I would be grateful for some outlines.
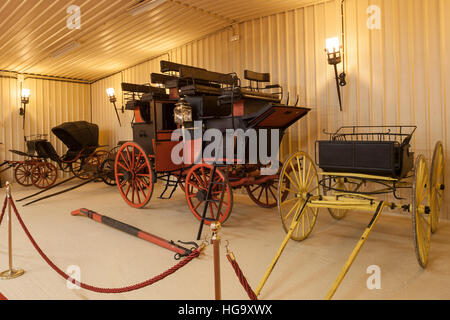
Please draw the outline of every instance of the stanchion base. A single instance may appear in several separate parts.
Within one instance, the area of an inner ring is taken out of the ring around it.
[[[9,280],[17,278],[21,276],[25,273],[25,271],[21,269],[15,270],[17,269],[12,269],[14,270],[8,270],[1,273],[0,274],[0,280]]]

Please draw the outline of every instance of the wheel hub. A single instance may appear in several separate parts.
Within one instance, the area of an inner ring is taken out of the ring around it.
[[[201,202],[205,201],[207,197],[207,192],[204,190],[199,190],[196,195],[197,200]]]

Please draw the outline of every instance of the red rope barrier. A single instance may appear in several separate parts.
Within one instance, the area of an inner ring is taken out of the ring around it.
[[[10,202],[13,209],[21,226],[31,242],[37,251],[50,267],[62,277],[75,285],[87,290],[99,293],[108,294],[113,294],[129,292],[141,289],[149,286],[171,275],[200,255],[202,248],[196,250],[191,253],[187,258],[180,262],[176,265],[163,273],[153,278],[138,284],[133,285],[121,288],[101,288],[86,284],[77,282],[55,265],[47,256],[38,245],[30,233],[19,214],[12,198],[10,198]]]
[[[5,214],[8,200],[6,196],[5,198],[3,208],[1,212],[0,219],[0,226],[1,224]]]
[[[233,268],[241,284],[251,300],[258,300],[258,298],[249,284],[240,267],[236,260],[231,256],[233,255],[229,253],[228,255],[227,253],[227,257]]]

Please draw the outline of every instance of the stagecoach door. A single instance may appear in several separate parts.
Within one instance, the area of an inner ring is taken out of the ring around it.
[[[154,119],[156,119],[156,140],[154,140],[155,160],[155,166],[156,172],[168,172],[177,170],[182,168],[184,166],[174,164],[171,157],[173,148],[180,142],[175,141],[171,141],[173,131],[177,129],[177,126],[174,121],[174,114],[175,102],[167,101],[154,101],[154,108],[155,114]]]

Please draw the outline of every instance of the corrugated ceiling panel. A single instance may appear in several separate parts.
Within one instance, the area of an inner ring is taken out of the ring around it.
[[[300,6],[304,1],[293,0],[283,1],[267,1],[253,0],[244,2],[235,0],[221,1],[182,1],[170,0],[151,10],[133,16],[127,10],[136,4],[138,0],[13,0],[0,3],[0,69],[24,73],[31,73],[90,80],[95,80],[122,70],[151,57],[158,56],[171,49],[212,33],[250,16],[264,15]],[[81,28],[73,30],[67,29],[67,19],[71,16],[66,11],[72,4],[81,8]],[[75,41],[81,45],[59,57],[53,57],[54,53],[65,48]]]

